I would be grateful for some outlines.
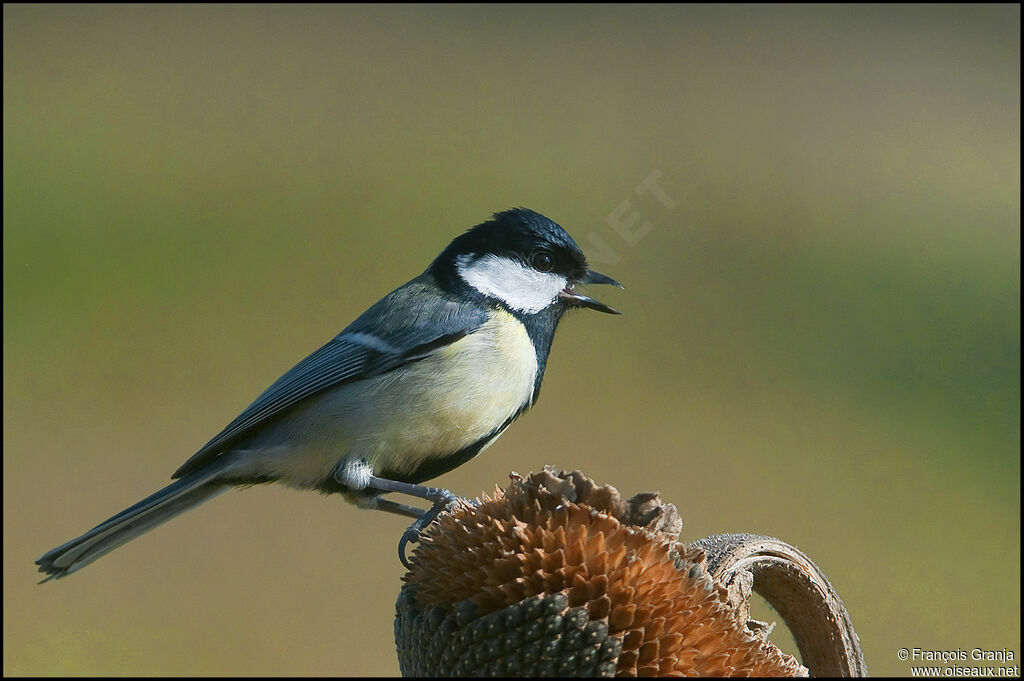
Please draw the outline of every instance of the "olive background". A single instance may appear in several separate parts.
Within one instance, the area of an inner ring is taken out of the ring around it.
[[[579,470],[628,494],[656,488],[683,512],[685,540],[740,530],[777,536],[801,548],[825,570],[849,608],[873,674],[910,674],[899,648],[1020,650],[1020,6],[4,6],[4,359],[4,673],[14,675],[394,675],[393,610],[402,572],[394,550],[405,520],[352,508],[339,498],[269,486],[229,492],[62,581],[37,587],[34,559],[167,483],[169,474],[280,375],[387,292],[421,272],[450,239],[498,210],[526,205],[563,224],[602,270],[628,287],[590,289],[622,317],[579,311],[562,320],[538,405],[481,456],[436,481],[467,496],[546,464]]]

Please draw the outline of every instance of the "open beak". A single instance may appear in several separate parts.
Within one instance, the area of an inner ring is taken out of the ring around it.
[[[596,300],[578,293],[574,290],[573,285],[569,285],[558,294],[559,299],[572,307],[584,307],[611,314],[622,314],[619,311]],[[620,283],[609,277],[589,269],[577,283],[585,285],[590,284],[601,284],[612,285],[624,290],[624,288]]]

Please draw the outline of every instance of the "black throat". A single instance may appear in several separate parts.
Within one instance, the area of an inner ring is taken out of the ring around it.
[[[503,307],[507,311],[514,316],[523,324],[534,347],[537,359],[537,372],[531,405],[537,401],[548,358],[557,326],[566,308],[558,302],[534,314],[528,314]]]

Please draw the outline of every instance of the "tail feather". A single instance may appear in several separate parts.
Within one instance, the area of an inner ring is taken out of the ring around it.
[[[228,489],[229,485],[217,480],[218,469],[198,472],[178,480],[110,518],[86,533],[49,551],[36,561],[40,571],[49,575],[43,582],[64,577],[78,570],[118,547],[182,513],[192,509]]]

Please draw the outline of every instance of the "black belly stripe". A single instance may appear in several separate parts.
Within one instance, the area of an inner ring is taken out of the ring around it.
[[[407,483],[416,484],[435,478],[461,465],[476,456],[486,444],[499,436],[517,418],[531,406],[528,401],[500,426],[479,440],[453,453],[423,459],[416,468],[402,472],[392,469],[385,469],[374,472],[378,477]],[[322,493],[354,493],[350,489],[342,485],[331,476],[316,487]]]
[[[416,484],[435,478],[461,465],[476,456],[486,444],[499,436],[517,418],[530,407],[531,403],[527,402],[500,426],[487,435],[470,445],[450,454],[427,458],[423,459],[416,468],[403,472],[395,470],[386,469],[378,473],[379,477]]]

